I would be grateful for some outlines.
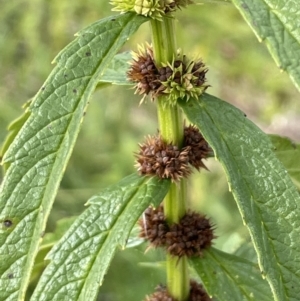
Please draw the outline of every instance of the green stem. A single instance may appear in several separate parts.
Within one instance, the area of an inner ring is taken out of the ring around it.
[[[165,21],[165,25],[166,35],[168,43],[168,52],[167,57],[168,61],[172,61],[174,58],[176,54],[177,50],[176,41],[176,37],[174,33],[174,20],[171,18],[167,18],[163,21]]]
[[[180,257],[182,258],[177,257],[167,254],[166,267],[167,265],[167,285],[169,293],[175,298],[180,301],[183,300],[187,300],[189,295],[189,282],[188,265],[188,261],[186,256]]]
[[[171,18],[163,18],[163,21],[151,20],[151,26],[154,55],[154,60],[159,67],[164,63],[171,62],[175,58],[176,52],[176,41],[174,31],[174,20]],[[165,141],[172,143],[180,148],[183,141],[183,123],[181,113],[177,105],[174,106],[166,105],[165,96],[157,97],[157,105],[159,126],[160,134]],[[166,262],[167,268],[167,284],[168,290],[172,297],[179,301],[187,301],[189,294],[189,288],[188,265],[186,255],[180,258],[168,254]],[[164,200],[164,210],[166,218],[169,224],[178,223],[186,212],[186,180],[184,179],[177,183],[172,183],[169,191]]]
[[[152,19],[150,23],[151,27],[152,39],[153,43],[154,57],[157,65],[159,66],[163,63],[171,62],[175,56],[177,51],[176,46],[176,38],[174,34],[174,20],[171,18],[164,18],[162,22],[154,19]]]
[[[160,134],[166,141],[171,142],[180,147],[182,143],[183,137],[183,124],[180,112],[177,106],[166,106],[165,104],[166,102],[163,95],[157,99],[158,119],[159,124],[160,128]]]
[[[152,19],[150,23],[151,30],[152,36],[153,47],[154,57],[157,65],[161,67],[161,63],[166,61],[165,52],[166,47],[163,27],[161,26],[162,22],[158,21],[159,20]]]

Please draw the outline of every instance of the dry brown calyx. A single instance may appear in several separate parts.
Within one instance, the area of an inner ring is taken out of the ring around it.
[[[188,164],[189,160],[188,155],[190,147],[186,147],[180,150],[179,148],[171,143],[167,143],[159,136],[148,136],[145,142],[139,145],[140,149],[136,156],[136,165],[138,172],[142,175],[157,176],[162,179],[169,178],[173,181],[177,181],[184,177],[186,177],[191,174],[191,169]]]
[[[169,226],[163,214],[163,207],[159,206],[158,208],[149,207],[145,212],[143,216],[139,221],[139,224],[141,228],[140,236],[150,241],[150,246],[157,247],[165,247],[169,254],[180,257],[185,256],[191,257],[194,256],[201,256],[204,249],[208,248],[212,245],[212,241],[215,237],[213,232],[214,228],[208,218],[195,212],[189,212],[181,219],[179,223],[175,223]]]
[[[184,147],[190,146],[188,157],[189,155],[189,163],[199,171],[201,167],[202,168],[208,169],[205,165],[202,161],[202,160],[207,158],[211,153],[212,155],[212,150],[205,139],[204,138],[197,127],[192,125],[191,125],[184,127],[184,141],[183,143]]]
[[[156,208],[152,207],[148,207],[145,211],[142,218],[138,222],[141,228],[140,237],[147,239],[150,242],[151,246],[155,247],[165,246],[166,242],[166,234],[169,230],[169,227],[165,219],[163,208],[163,205]]]
[[[156,176],[163,179],[165,178],[169,178],[173,181],[178,181],[182,178],[188,177],[191,173],[191,165],[199,171],[202,168],[208,169],[202,161],[212,154],[212,150],[198,129],[194,126],[191,125],[184,128],[184,133],[183,146],[181,149],[177,146],[170,143],[165,142],[160,135],[147,137],[145,142],[139,145],[139,152],[136,153],[136,163],[135,165],[138,171],[141,175]]]
[[[159,77],[159,73],[154,61],[152,48],[150,45],[140,46],[138,52],[133,52],[133,61],[129,70],[127,73],[129,80],[135,83],[135,94],[143,95],[142,102],[146,95],[151,94],[152,101],[156,95],[157,96],[161,95],[163,90],[165,89],[162,84],[158,79]]]
[[[186,256],[190,257],[195,256],[202,256],[202,251],[212,245],[212,241],[215,237],[213,233],[214,229],[210,222],[206,217],[195,212],[188,212],[180,221],[178,224],[174,224],[170,226],[170,231],[166,235],[166,244],[168,253],[178,257]]]
[[[146,297],[144,301],[177,301],[177,299],[172,298],[169,294],[165,286],[159,285],[160,286],[156,287],[155,292],[152,294]]]
[[[204,289],[202,285],[193,280],[190,283],[190,293],[188,301],[210,301],[212,300],[208,295]],[[156,289],[154,293],[146,297],[144,301],[179,301],[176,299],[172,298],[168,292],[166,287],[161,285],[159,285]]]
[[[202,285],[193,280],[190,283],[190,294],[189,301],[212,301],[212,300],[204,289]]]
[[[189,100],[191,98],[195,98],[202,94],[209,86],[206,83],[206,74],[208,70],[200,59],[194,60],[188,60],[186,56],[179,51],[172,61],[173,62],[162,62],[162,66],[157,67],[154,60],[152,47],[149,45],[143,46],[145,47],[140,46],[138,52],[133,53],[133,61],[127,74],[130,81],[135,82],[135,93],[143,95],[142,102],[146,95],[150,95],[152,100],[159,96],[165,95],[164,101],[164,105],[176,105],[178,98]]]

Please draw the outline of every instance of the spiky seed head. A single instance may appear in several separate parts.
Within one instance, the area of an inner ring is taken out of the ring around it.
[[[145,143],[139,145],[141,150],[136,154],[136,165],[138,172],[142,175],[157,176],[160,178],[169,178],[173,181],[179,181],[181,178],[190,176],[191,170],[188,164],[189,161],[188,156],[189,150],[189,146],[181,150],[176,146],[171,143],[169,144],[164,141],[160,136],[148,136]]]
[[[212,241],[215,237],[213,231],[214,230],[210,222],[206,217],[195,212],[188,212],[180,221],[178,224],[174,224],[170,226],[170,231],[166,235],[166,241],[167,251],[172,255],[181,257],[184,256],[192,257],[193,256],[202,256],[202,251],[207,248],[211,246]]]
[[[190,294],[189,301],[212,301],[212,300],[208,295],[204,289],[202,285],[193,280],[191,280],[190,285]]]
[[[154,293],[146,297],[144,301],[177,301],[177,299],[172,298],[169,294],[165,286],[160,285],[158,286],[157,286]]]
[[[153,53],[152,47],[148,44],[144,45],[140,45],[137,52],[132,52],[133,61],[131,65],[127,74],[129,80],[135,83],[135,94],[143,95],[142,102],[145,96],[151,94],[152,101],[155,95],[156,96],[160,95],[164,87],[158,79],[159,74],[154,62]]]
[[[201,256],[203,250],[211,246],[212,241],[215,237],[213,233],[214,229],[210,222],[206,217],[195,212],[189,212],[177,223],[170,225],[169,226],[166,220],[164,214],[163,206],[159,206],[158,208],[149,207],[138,222],[141,228],[140,233],[140,237],[142,237],[149,241],[151,247],[164,247],[171,255],[180,257],[185,256],[191,257],[194,256]]]
[[[175,105],[178,98],[184,98],[187,100],[192,97],[196,97],[202,94],[207,89],[206,78],[205,76],[208,69],[205,66],[201,60],[190,61],[179,51],[176,58],[171,63],[163,64],[164,66],[157,68],[153,56],[153,51],[151,46],[147,45],[145,46],[140,46],[137,53],[133,53],[133,61],[127,74],[130,81],[135,82],[136,93],[143,95],[142,102],[146,95],[150,94],[153,101],[155,97],[164,95],[164,105]]]
[[[151,17],[152,19],[156,19],[161,20],[163,15],[165,14],[164,9],[164,1],[156,0],[136,0],[135,3],[134,9],[137,14],[139,14],[143,15],[147,17]]]
[[[176,104],[178,98],[184,98],[188,101],[192,97],[197,97],[203,93],[207,89],[209,85],[206,84],[206,74],[208,70],[205,66],[202,60],[188,60],[186,56],[181,54],[180,50],[177,55],[177,58],[170,63],[164,65],[158,72],[162,75],[160,78],[164,87],[163,93],[167,95],[167,104],[172,105]]]
[[[205,291],[202,286],[202,285],[191,279],[190,284],[190,288],[188,301],[212,301],[212,300]],[[170,294],[168,292],[166,286],[160,285],[156,287],[155,292],[152,294],[146,297],[145,301],[177,301],[177,299],[172,298]]]
[[[193,4],[194,2],[190,0],[174,0],[176,1],[172,1],[167,7],[166,6],[165,13],[177,11],[175,10],[178,9],[184,8],[188,5]]]
[[[184,140],[183,145],[186,147],[190,147],[189,156],[189,163],[199,171],[201,167],[202,168],[208,169],[205,165],[202,161],[202,160],[207,158],[212,152],[212,150],[205,139],[204,138],[197,127],[192,125],[190,125],[184,128]]]
[[[134,11],[138,14],[155,19],[161,20],[163,16],[167,14],[176,10],[176,8],[180,8],[192,3],[191,1],[187,0],[129,0],[110,0],[110,4],[114,6],[112,10],[115,11],[119,11],[123,12]]]
[[[169,228],[166,222],[162,205],[157,208],[149,207],[145,211],[142,217],[138,222],[140,228],[140,232],[139,236],[146,239],[150,242],[153,247],[157,247],[164,246],[166,241],[166,234]]]

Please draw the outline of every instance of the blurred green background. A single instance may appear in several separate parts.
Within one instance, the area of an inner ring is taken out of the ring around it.
[[[235,105],[245,112],[248,117],[268,133],[275,133],[290,137],[296,141],[300,141],[300,123],[298,123],[300,112],[299,95],[286,74],[280,72],[271,58],[265,46],[259,43],[234,6],[228,3],[206,1],[205,4],[194,5],[177,13],[176,21],[178,45],[187,54],[201,56],[209,68],[208,81],[211,86],[207,91]],[[82,0],[68,1],[50,0],[14,0],[2,1],[0,16],[0,141],[5,139],[7,125],[22,113],[22,104],[34,96],[53,67],[51,63],[56,54],[72,40],[75,33],[92,22],[112,14],[108,1]],[[75,148],[64,177],[47,227],[50,232],[55,230],[56,222],[62,218],[80,214],[84,209],[84,205],[88,198],[110,184],[114,183],[134,171],[134,158],[133,153],[145,135],[157,133],[156,105],[150,102],[139,106],[139,98],[127,87],[111,87],[95,93],[92,99]],[[225,176],[218,163],[211,159],[206,162],[210,172],[194,173],[189,185],[191,206],[208,215],[216,226],[218,238],[215,242],[215,246],[228,252],[234,252],[248,237],[232,197],[228,190]],[[118,252],[98,297],[100,301],[142,300],[144,295],[151,292],[157,284],[164,282],[163,253],[158,250],[150,250],[145,254],[146,245]],[[148,24],[144,24],[122,50],[136,49],[136,45],[150,40]]]

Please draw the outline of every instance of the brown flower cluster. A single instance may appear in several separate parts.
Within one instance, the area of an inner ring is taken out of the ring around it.
[[[137,156],[136,165],[138,172],[142,175],[155,175],[161,178],[170,178],[174,181],[177,181],[183,177],[187,177],[191,173],[191,169],[188,165],[189,161],[188,153],[190,148],[186,147],[180,151],[176,145],[166,143],[160,136],[149,136],[144,144],[140,144],[140,150]]]
[[[186,7],[188,5],[193,3],[193,1],[191,0],[176,0],[172,2],[166,7],[165,12],[166,13],[171,12],[176,10],[176,8],[181,9],[182,7]]]
[[[202,159],[206,159],[212,152],[212,150],[209,146],[207,142],[203,137],[198,128],[192,125],[188,125],[190,126],[184,128],[184,146],[188,146],[190,147],[189,156],[189,163],[199,171],[201,167],[202,168],[208,169],[202,161]]]
[[[192,280],[190,284],[190,296],[189,301],[210,301],[212,300],[208,295],[201,284],[197,283],[197,282]]]
[[[130,81],[134,82],[136,90],[135,93],[143,95],[142,102],[146,95],[151,95],[152,101],[156,97],[162,95],[167,95],[166,102],[172,105],[176,104],[177,99],[185,97],[188,99],[191,97],[195,97],[203,93],[207,89],[208,85],[205,84],[206,80],[206,74],[208,70],[201,60],[195,61],[189,61],[185,56],[178,53],[177,57],[172,63],[168,63],[161,67],[157,67],[155,63],[151,46],[147,45],[144,47],[140,47],[138,52],[133,54],[133,61],[127,75]]]
[[[154,63],[153,52],[152,48],[150,46],[146,46],[146,48],[140,48],[139,53],[134,53],[134,59],[128,72],[127,75],[130,80],[136,83],[135,87],[136,89],[135,93],[141,95],[148,95],[151,91],[152,95],[152,100],[156,96],[160,95],[162,93],[163,87],[161,83],[158,79],[158,70]]]
[[[160,285],[157,287],[156,288],[154,293],[148,296],[146,296],[145,301],[177,301],[177,300],[171,297],[168,292],[165,286]]]
[[[194,166],[198,171],[201,167],[207,169],[202,160],[208,156],[212,151],[203,137],[197,128],[193,126],[185,127],[184,134],[184,144],[182,149],[180,149],[171,143],[167,143],[159,136],[148,136],[145,142],[139,145],[140,149],[136,156],[137,157],[136,164],[138,172],[142,175],[157,176],[160,178],[170,178],[174,181],[178,181],[182,178],[187,177],[191,174],[191,170],[190,165]]]
[[[201,284],[197,283],[197,282],[192,280],[190,283],[190,295],[188,301],[210,301],[212,300],[208,295]],[[177,301],[176,299],[172,298],[168,292],[166,287],[161,285],[156,288],[156,289],[154,293],[146,297],[145,301]]]
[[[157,247],[161,246],[166,248],[167,252],[175,256],[181,257],[184,256],[201,256],[203,249],[210,247],[213,239],[215,237],[213,233],[214,229],[206,217],[195,212],[188,212],[179,222],[169,226],[166,221],[163,212],[163,207],[159,206],[158,208],[149,207],[144,213],[143,218],[138,221],[141,228],[140,236],[150,241],[150,242],[153,247]]]
[[[166,234],[169,230],[169,227],[165,219],[164,213],[163,206],[160,206],[156,208],[152,207],[148,207],[145,211],[142,217],[138,222],[141,228],[140,237],[144,238],[150,241],[151,245],[155,247],[164,246],[166,243]]]
[[[174,224],[170,227],[170,231],[166,233],[167,243],[168,247],[167,249],[170,254],[181,257],[185,255],[190,257],[193,256],[201,256],[203,250],[211,246],[214,237],[213,230],[214,230],[210,222],[206,217],[199,214],[195,212],[189,212],[182,218],[178,224]]]

